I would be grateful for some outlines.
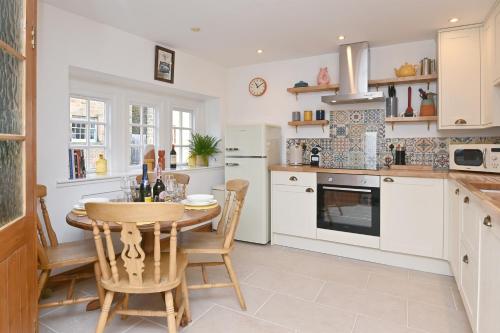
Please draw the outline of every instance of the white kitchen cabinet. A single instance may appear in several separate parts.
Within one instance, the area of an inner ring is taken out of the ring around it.
[[[381,185],[381,235],[380,244],[382,250],[436,258],[443,258],[444,213],[444,179],[429,179],[406,177],[383,177]]]
[[[455,181],[450,180],[448,186],[448,194],[447,196],[448,202],[448,258],[453,273],[455,277],[459,278],[459,273],[460,261],[459,254],[460,224],[460,189]]]
[[[500,216],[491,214],[489,215],[485,213],[483,219],[483,223],[481,229],[481,246],[480,269],[480,281],[478,321],[478,332],[483,333],[498,333],[500,329],[500,318],[499,314],[500,308],[500,261],[499,257],[500,253]]]
[[[490,24],[493,29],[493,64],[492,68],[493,76],[493,82],[495,83],[500,82],[500,6],[497,6],[490,17],[486,23]]]
[[[464,306],[468,315],[471,326],[475,329],[477,322],[477,312],[478,290],[478,276],[479,262],[477,252],[474,251],[466,241],[462,240],[460,244],[460,255],[461,259],[460,266],[460,287]]]
[[[467,242],[470,247],[475,252],[479,252],[479,236],[480,226],[479,219],[480,211],[479,200],[468,191],[463,190],[460,196],[460,207],[461,211],[460,228],[461,235],[460,237],[463,241]]]
[[[468,27],[462,27],[454,29],[439,30],[438,45],[439,87],[439,127],[442,129],[447,129],[475,127],[481,127],[481,26],[477,25]]]
[[[317,208],[316,177],[316,173],[272,172],[271,217],[272,229],[272,233],[276,233],[314,239],[316,238],[316,214]],[[290,182],[294,183],[298,183],[301,185],[283,185],[282,183],[293,177],[299,180]]]
[[[493,84],[494,79],[495,57],[495,25],[489,20],[483,25],[482,37],[482,59],[481,74],[482,78],[481,87],[481,124],[485,126],[493,124],[493,110],[498,107],[495,104],[494,100],[496,89]]]

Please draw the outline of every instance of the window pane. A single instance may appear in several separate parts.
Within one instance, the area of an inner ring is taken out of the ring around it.
[[[86,134],[86,124],[78,123],[71,123],[71,143],[74,144],[86,144],[87,140],[86,139],[87,132]]]
[[[173,129],[172,136],[172,144],[176,145],[180,145],[181,137],[181,130],[179,129]]]
[[[23,164],[23,149],[22,147],[23,143],[10,141],[0,141],[0,173],[2,176],[2,180],[0,183],[0,227],[22,216],[24,209],[24,205],[23,174],[24,167]]]
[[[173,111],[172,114],[172,126],[175,127],[179,127],[181,126],[180,121],[180,112],[178,111]]]
[[[182,147],[181,150],[181,164],[187,164],[187,160],[189,156],[189,147]]]
[[[0,39],[16,50],[16,51],[24,53],[24,15],[24,1],[16,0],[9,0],[7,1],[0,1]]]
[[[191,128],[191,113],[189,112],[182,112],[182,127],[189,128]]]
[[[23,67],[21,62],[0,49],[0,133],[13,134],[22,134],[23,128],[22,105],[23,85]],[[2,17],[0,14],[0,27],[2,27]],[[3,11],[1,5],[0,6],[0,11]]]
[[[100,154],[104,154],[104,148],[93,148],[88,150],[88,154],[86,154],[86,158],[88,159],[88,165],[89,169],[95,169],[96,167],[96,160],[98,159],[99,155]]]
[[[155,123],[155,118],[154,109],[151,107],[143,107],[143,125],[154,125]]]
[[[129,126],[130,142],[130,143],[135,145],[139,145],[141,144],[140,137],[141,133],[140,132],[141,127],[137,126],[131,126],[130,128]]]
[[[130,158],[130,164],[133,165],[139,165],[141,160],[140,156],[141,154],[140,147],[131,147],[130,153],[131,151]]]
[[[71,97],[70,100],[70,116],[72,120],[78,120],[82,121],[87,120],[87,113],[88,101],[84,99],[77,98]]]
[[[130,105],[129,108],[129,123],[138,124],[140,124],[141,120],[140,119],[140,107],[136,105]]]
[[[90,144],[95,145],[104,145],[105,143],[105,127],[104,125],[100,125],[94,124],[90,123],[92,124],[89,124],[89,140]]]
[[[101,122],[105,122],[105,103],[100,101],[92,101],[91,99],[90,104],[90,116],[89,120],[92,121]]]
[[[185,145],[188,146],[191,139],[191,130],[182,130],[182,141],[181,145]]]
[[[152,127],[147,127],[143,128],[143,140],[142,142],[145,146],[145,144],[149,144],[154,145],[154,128]]]

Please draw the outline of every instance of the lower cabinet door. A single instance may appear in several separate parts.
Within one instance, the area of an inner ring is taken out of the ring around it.
[[[316,238],[316,213],[317,209],[316,204],[316,187],[312,187],[277,185],[273,185],[272,190],[272,232],[308,238]]]
[[[460,271],[460,281],[464,305],[469,318],[470,323],[473,328],[476,328],[477,318],[478,285],[478,257],[466,241],[461,241],[460,254],[461,258]]]
[[[448,197],[447,195],[448,203],[448,258],[453,274],[456,278],[457,282],[459,281],[459,271],[460,263],[459,252],[460,246],[459,242],[460,236],[460,206],[459,202],[460,198],[460,189],[455,181],[449,181],[448,186]]]
[[[481,239],[480,287],[478,319],[478,332],[483,333],[496,333],[500,332],[500,260],[500,216],[490,216],[489,224],[487,220],[482,226]]]
[[[382,177],[381,188],[381,231],[380,244],[382,250],[438,258],[443,258],[444,214],[444,181],[440,179],[429,179],[405,177]]]

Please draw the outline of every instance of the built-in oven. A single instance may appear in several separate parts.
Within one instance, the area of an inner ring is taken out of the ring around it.
[[[380,237],[380,176],[341,174],[318,173],[317,200],[317,225],[318,231],[324,229]]]

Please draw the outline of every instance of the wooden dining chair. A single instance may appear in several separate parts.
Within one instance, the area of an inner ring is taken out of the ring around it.
[[[171,173],[163,173],[164,181],[170,174],[176,180],[177,184],[179,184],[182,186],[183,194],[184,199],[186,196],[187,186],[189,185],[190,177],[189,175],[181,173],[173,172],[169,172]],[[148,173],[148,180],[152,186],[156,180],[156,175],[153,173]],[[137,175],[136,178],[137,183],[140,183],[142,180],[142,175]]]
[[[241,213],[248,188],[249,182],[245,180],[236,179],[227,181],[226,186],[226,196],[223,211],[216,232],[195,232],[189,231],[181,233],[181,252],[187,254],[219,254],[222,258],[223,262],[189,262],[188,267],[201,267],[201,271],[203,280],[203,284],[193,285],[188,286],[189,289],[200,289],[230,287],[234,288],[239,302],[242,309],[246,311],[246,306],[234,268],[231,261],[230,254],[234,246],[234,238],[239,222]],[[209,283],[206,268],[208,266],[215,266],[218,265],[225,265],[232,283]]]
[[[96,250],[92,239],[63,243],[59,243],[57,236],[52,226],[51,220],[46,206],[45,199],[47,195],[47,188],[43,185],[37,185],[37,197],[39,201],[45,227],[45,231],[37,213],[36,218],[38,234],[38,243],[37,247],[38,267],[40,274],[38,281],[38,297],[39,301],[43,290],[48,282],[54,283],[65,282],[69,281],[69,285],[65,299],[49,302],[39,303],[39,308],[53,307],[94,301],[99,299],[101,305],[104,298],[104,292],[99,283],[100,269]],[[98,296],[80,297],[74,297],[75,285],[78,280],[96,277]],[[77,265],[81,266],[89,264],[94,264],[94,272],[79,272],[74,270],[51,277],[52,270],[64,268]]]
[[[92,221],[95,244],[102,273],[101,284],[105,290],[105,297],[96,331],[102,333],[106,324],[115,314],[139,316],[155,316],[167,318],[168,332],[172,333],[176,332],[185,313],[189,314],[189,304],[185,273],[187,265],[187,255],[177,252],[177,221],[183,217],[184,209],[183,205],[174,203],[89,203],[85,205],[88,216]],[[128,309],[128,299],[130,294],[152,294],[159,293],[163,294],[166,306],[166,311],[158,311],[135,309]],[[153,253],[145,253],[141,245],[142,236],[138,225],[147,226],[154,232],[154,246]],[[170,243],[170,252],[161,254],[160,244],[160,222],[171,222]],[[123,245],[121,255],[117,257],[110,231],[109,223],[119,223],[122,227],[120,240]],[[111,305],[116,292],[125,294],[111,310]],[[172,291],[177,290],[181,293],[177,295],[177,311],[175,311]],[[100,228],[101,226],[104,234],[108,258],[106,257]]]

